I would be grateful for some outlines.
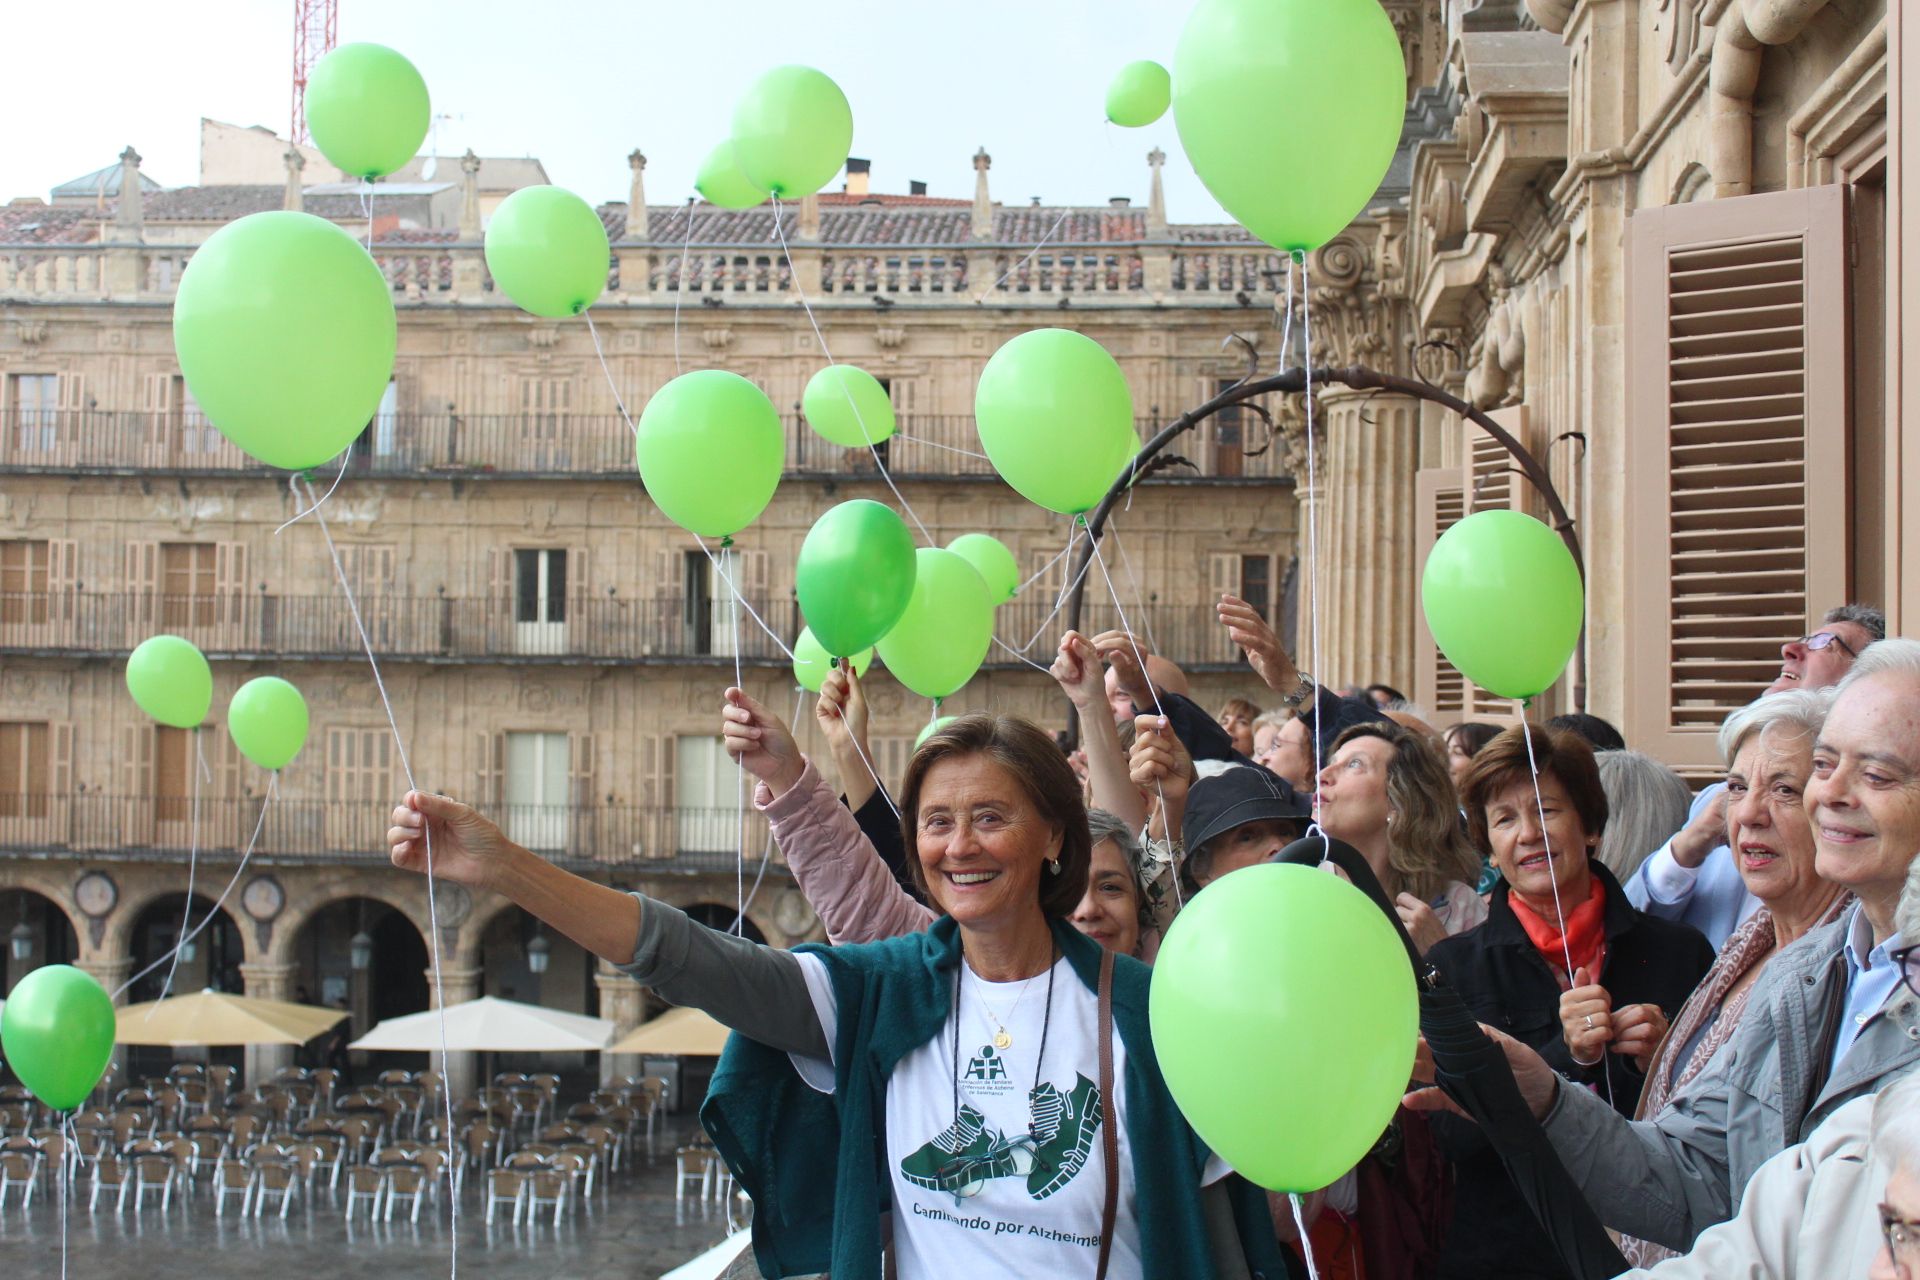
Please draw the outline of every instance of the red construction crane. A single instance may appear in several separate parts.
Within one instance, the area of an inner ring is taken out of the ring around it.
[[[294,0],[294,28],[290,139],[295,144],[310,143],[305,110],[304,97],[310,71],[315,63],[336,47],[338,36],[338,0]]]

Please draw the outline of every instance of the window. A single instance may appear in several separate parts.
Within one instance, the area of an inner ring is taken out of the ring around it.
[[[44,722],[10,722],[0,722],[0,818],[44,818],[47,812],[50,781],[50,726]]]
[[[156,817],[162,822],[186,823],[191,818],[193,753],[191,731],[167,726],[156,726],[154,732],[153,772],[150,793],[154,800]]]
[[[1240,560],[1240,596],[1264,619],[1272,622],[1272,557],[1267,555],[1241,555]]]
[[[1244,470],[1244,434],[1246,410],[1238,404],[1221,409],[1213,418],[1213,443],[1210,474],[1223,477],[1240,476]],[[1216,381],[1214,396],[1223,393],[1235,385],[1240,379],[1223,378]]]
[[[682,556],[682,605],[683,653],[704,655],[714,653],[714,613],[716,594],[714,587],[715,573],[706,552],[700,551],[687,551]]]
[[[675,805],[678,814],[679,852],[729,853],[738,849],[738,768],[727,755],[720,737],[683,736],[676,738]]]
[[[54,449],[57,437],[56,421],[59,404],[59,376],[54,374],[15,374],[10,376],[9,399],[14,419],[16,447],[23,451],[41,451]]]
[[[51,553],[50,544],[45,541],[10,540],[0,542],[0,625],[44,625],[48,620],[48,596],[50,588]]]
[[[567,573],[566,551],[557,549],[517,549],[515,553],[515,622],[520,623],[564,623],[566,619]]]
[[[384,826],[381,815],[401,790],[392,768],[392,736],[383,728],[331,728],[327,731],[325,784],[330,848],[345,850],[366,850],[378,847]]]
[[[569,829],[568,785],[569,779],[569,739],[564,732],[511,732],[506,735],[504,791],[508,832],[514,841],[532,849],[559,849],[567,846]]]
[[[162,609],[162,625],[169,627],[207,626],[214,622],[216,613],[216,545],[209,543],[167,543],[160,546]]]
[[[370,458],[391,456],[396,450],[397,386],[391,379],[384,390],[374,415],[348,448],[354,467],[366,467]]]

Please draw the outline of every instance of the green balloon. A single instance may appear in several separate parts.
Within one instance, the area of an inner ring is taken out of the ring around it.
[[[1187,19],[1175,55],[1173,110],[1180,139],[1198,176],[1227,212],[1255,236],[1281,250],[1308,250],[1323,244],[1350,223],[1374,197],[1399,144],[1407,96],[1407,70],[1393,24],[1377,0],[1200,0]]]
[[[960,717],[954,716],[941,716],[930,721],[917,735],[914,746],[916,751],[925,743],[928,738],[956,721]]]
[[[988,586],[990,600],[997,606],[1013,598],[1018,588],[1020,577],[1017,562],[1012,552],[996,538],[983,533],[963,534],[949,543],[947,548],[973,566]]]
[[[1584,590],[1579,570],[1560,535],[1529,515],[1511,510],[1490,510],[1471,515],[1451,526],[1433,545],[1423,572],[1421,593],[1426,622],[1438,648],[1455,668],[1482,688],[1504,698],[1529,699],[1547,690],[1564,672],[1577,646],[1584,618]]]
[[[831,365],[816,371],[803,392],[802,411],[811,429],[830,442],[847,447],[863,447],[884,441],[893,435],[897,425],[889,393],[870,373],[851,365]]]
[[[994,610],[984,581],[973,567],[953,552],[938,548],[920,548],[916,553],[917,564],[911,600],[898,622],[876,647],[888,670],[907,688],[924,697],[939,699],[952,695],[972,678],[986,656],[992,637]]]
[[[1016,491],[1042,507],[1066,514],[1078,514],[1095,507],[1137,449],[1132,400],[1124,375],[1111,355],[1094,340],[1072,330],[1049,328],[1021,333],[997,350],[983,371],[976,388],[975,414],[980,441],[997,471]]]
[[[747,89],[732,115],[732,139],[739,168],[750,184],[780,197],[796,200],[823,187],[843,167],[852,144],[853,122],[850,104],[839,86],[824,73],[809,67],[790,65],[775,68],[763,74]]]
[[[101,1079],[109,1063],[116,1035],[116,1016],[111,998],[98,981],[77,967],[51,963],[33,970],[17,983],[0,1010],[0,1055],[20,1081],[45,1105],[57,1111],[71,1111],[83,1104]]]
[[[636,436],[636,457],[640,474],[653,500],[670,519],[700,537],[729,537],[751,524],[763,512],[781,478],[786,440],[778,414],[764,392],[743,377],[721,370],[698,370],[674,378],[654,394],[641,415]]]
[[[809,691],[818,694],[834,666],[836,660],[814,635],[811,629],[804,626],[794,646],[794,658],[792,669],[797,683]],[[869,647],[839,662],[851,666],[856,676],[864,677],[871,665],[875,651]]]
[[[1127,64],[1115,76],[1108,89],[1106,101],[1106,115],[1110,122],[1125,127],[1144,127],[1160,119],[1168,109],[1171,101],[1171,77],[1166,68],[1156,61],[1142,60]]]
[[[228,708],[228,727],[236,747],[251,761],[270,772],[280,770],[295,757],[303,746],[309,726],[308,710],[303,697],[292,684],[278,677],[266,676],[247,681],[235,694]]]
[[[277,211],[249,215],[218,230],[195,251],[177,288],[173,320],[176,352],[189,392],[210,421],[241,450],[272,467],[305,471],[337,457],[370,422],[391,379],[396,345],[396,317],[387,281],[359,243],[334,224],[304,213]]]
[[[495,211],[485,231],[484,255],[496,286],[522,309],[536,315],[556,318],[578,315],[599,298],[606,285],[610,264],[609,236],[597,212],[584,199],[559,187],[542,185],[523,188],[510,194]]]
[[[305,90],[306,117],[315,144],[335,167],[353,177],[371,179],[399,170],[414,158],[427,134],[431,120],[430,98],[423,77],[408,59],[393,49],[370,43],[350,43],[334,49],[313,66]]]
[[[870,647],[897,624],[914,594],[916,566],[914,538],[898,514],[882,503],[857,498],[836,505],[818,517],[799,549],[795,577],[796,596],[808,626],[830,654],[843,657]]]
[[[765,202],[768,196],[766,191],[753,185],[739,169],[732,140],[724,140],[710,151],[700,166],[695,183],[696,190],[708,202],[719,207],[738,210],[753,208]]]
[[[182,729],[196,728],[206,720],[212,701],[212,676],[206,657],[189,640],[173,635],[156,635],[142,642],[130,655],[125,675],[128,690],[141,709],[161,724]]]
[[[1158,1063],[1175,1102],[1201,1139],[1239,1173],[1269,1190],[1304,1193],[1326,1186],[1349,1170],[1380,1139],[1408,1086],[1419,1027],[1413,972],[1397,934],[1376,905],[1350,883],[1312,867],[1264,864],[1242,869],[1189,900],[1167,934],[1154,966],[1149,999],[1150,1028]]]

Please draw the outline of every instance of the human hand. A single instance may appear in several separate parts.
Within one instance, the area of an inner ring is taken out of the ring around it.
[[[739,688],[729,688],[725,695],[727,705],[723,709],[723,741],[726,750],[746,771],[767,784],[774,797],[784,794],[797,783],[805,768],[805,760],[787,727]]]
[[[1135,720],[1135,737],[1129,756],[1129,776],[1132,782],[1143,790],[1164,796],[1171,803],[1183,805],[1194,777],[1194,767],[1191,757],[1165,717],[1141,716]]]
[[[1132,635],[1124,630],[1110,630],[1093,638],[1095,652],[1114,672],[1120,691],[1126,694],[1138,708],[1155,707],[1156,699],[1141,663],[1149,650]]]
[[[1560,996],[1560,1012],[1564,1040],[1576,1064],[1587,1066],[1598,1065],[1615,1035],[1610,994],[1602,987],[1593,983],[1588,970],[1582,966],[1574,974],[1572,987]]]
[[[1431,947],[1448,936],[1445,926],[1440,922],[1428,903],[1411,894],[1402,892],[1395,900],[1395,911],[1423,957]]]
[[[1699,868],[1712,849],[1728,841],[1726,814],[1729,792],[1723,789],[1671,839],[1671,850],[1675,861],[1685,868]]]
[[[430,869],[435,877],[479,889],[491,889],[509,860],[520,850],[495,824],[465,804],[447,797],[410,790],[391,814],[392,825],[387,834],[392,864],[397,868],[423,875]]]
[[[1558,1075],[1535,1050],[1494,1028],[1480,1023],[1482,1030],[1502,1052],[1507,1060],[1523,1099],[1536,1120],[1543,1119],[1553,1104],[1558,1086]],[[1410,1091],[1402,1100],[1402,1105],[1411,1110],[1429,1112],[1447,1111],[1468,1118],[1472,1118],[1437,1086]]]
[[[1057,656],[1050,669],[1052,675],[1083,719],[1096,708],[1100,713],[1112,715],[1105,705],[1104,678],[1098,655],[1092,642],[1076,631],[1068,631],[1061,639]]]
[[[1664,1012],[1656,1005],[1643,1003],[1626,1006],[1612,1016],[1613,1037],[1612,1051],[1632,1057],[1642,1075],[1649,1069],[1653,1057],[1668,1032],[1669,1024]]]
[[[849,665],[842,664],[829,673],[823,682],[815,710],[816,718],[831,747],[838,753],[847,742],[849,735],[863,743],[867,740],[869,712],[860,680]]]
[[[1252,667],[1272,691],[1285,695],[1292,695],[1299,686],[1299,673],[1267,620],[1247,602],[1232,594],[1223,594],[1217,606],[1218,620],[1227,628],[1231,641],[1242,649]]]

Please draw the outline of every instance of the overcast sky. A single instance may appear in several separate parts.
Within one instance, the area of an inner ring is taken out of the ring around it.
[[[758,72],[786,61],[816,65],[839,81],[854,106],[854,155],[872,159],[875,190],[904,192],[910,179],[926,180],[931,195],[971,197],[971,153],[984,144],[993,158],[992,193],[1001,202],[1100,203],[1120,194],[1145,204],[1149,149],[1165,149],[1168,208],[1174,221],[1226,221],[1184,161],[1170,113],[1154,126],[1130,131],[1105,124],[1105,86],[1119,65],[1148,56],[1170,65],[1186,0],[976,0],[960,6],[917,0],[729,0],[707,4],[628,0],[340,0],[340,40],[388,43],[416,62],[432,92],[441,154],[537,155],[554,181],[593,200],[626,199],[628,152],[637,145],[648,155],[647,195],[653,205],[685,200],[701,156],[723,135],[738,91]],[[198,181],[198,118],[289,128],[293,0],[95,0],[82,7],[6,4],[7,69],[0,77],[0,118],[9,122],[0,151],[0,197],[45,196],[52,186],[109,163],[128,142],[140,150],[146,174],[169,187]]]

